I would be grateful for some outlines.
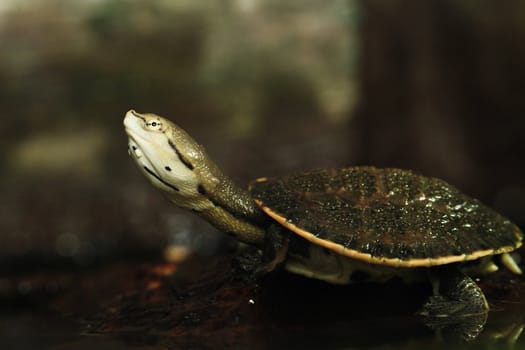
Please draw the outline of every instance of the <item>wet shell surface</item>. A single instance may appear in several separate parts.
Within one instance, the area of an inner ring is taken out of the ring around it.
[[[335,251],[340,254],[371,263],[402,267],[432,266],[477,259],[486,256],[513,251],[521,245],[523,234],[514,224],[477,200],[464,194],[454,187],[440,179],[424,177],[408,170],[394,169],[380,169],[372,167],[353,167],[336,170],[319,170],[276,178],[262,178],[253,182],[250,187],[251,194],[259,206],[274,219],[290,230],[313,243]]]

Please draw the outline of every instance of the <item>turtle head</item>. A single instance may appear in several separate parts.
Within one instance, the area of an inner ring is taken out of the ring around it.
[[[180,206],[192,209],[198,209],[200,203],[199,198],[201,196],[198,190],[200,182],[195,168],[203,162],[204,155],[201,147],[182,129],[170,121],[155,114],[140,114],[131,109],[125,114],[124,125],[128,138],[128,149],[129,153],[141,171],[152,184],[166,194],[171,201]]]
[[[167,196],[169,200],[179,206],[196,212],[218,228],[235,236],[241,241],[258,244],[263,240],[264,230],[260,225],[263,220],[260,211],[249,194],[235,185],[231,180],[224,176],[215,164],[207,155],[203,147],[182,129],[174,123],[164,118],[154,114],[142,114],[130,109],[126,114],[123,122],[128,138],[128,150],[131,156],[141,171],[152,184]]]

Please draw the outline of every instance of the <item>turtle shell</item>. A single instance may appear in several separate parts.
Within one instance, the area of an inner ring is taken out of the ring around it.
[[[394,169],[380,169],[372,167],[353,167],[336,170],[319,170],[276,178],[261,178],[250,184],[250,191],[257,204],[271,217],[288,229],[314,244],[330,249],[342,255],[372,263],[400,267],[434,266],[477,259],[486,256],[513,251],[521,245],[523,234],[514,224],[477,200],[464,194],[454,187],[440,179],[424,177],[408,170]]]

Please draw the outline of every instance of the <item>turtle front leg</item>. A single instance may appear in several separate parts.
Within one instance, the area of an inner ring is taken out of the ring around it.
[[[482,291],[479,287],[471,278],[455,268],[451,267],[445,267],[432,272],[430,277],[433,288],[433,295],[426,301],[420,314],[426,317],[426,324],[432,328],[441,331],[447,331],[465,340],[472,340],[476,338],[482,330],[486,322],[489,306],[485,297]]]
[[[285,260],[288,249],[289,239],[286,230],[277,224],[271,224],[267,231],[262,249],[256,249],[252,247],[248,248],[235,258],[235,268],[241,272],[241,274],[250,279],[257,278],[273,270],[281,263]]]
[[[288,231],[278,224],[271,224],[266,233],[264,245],[262,253],[262,262],[256,272],[257,275],[263,275],[273,270],[285,260],[288,250],[290,238],[289,238]]]

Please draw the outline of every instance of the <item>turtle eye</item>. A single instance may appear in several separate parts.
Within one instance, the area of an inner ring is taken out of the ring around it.
[[[159,120],[155,121],[146,122],[146,127],[148,130],[155,131],[161,130],[162,126],[162,124]]]

